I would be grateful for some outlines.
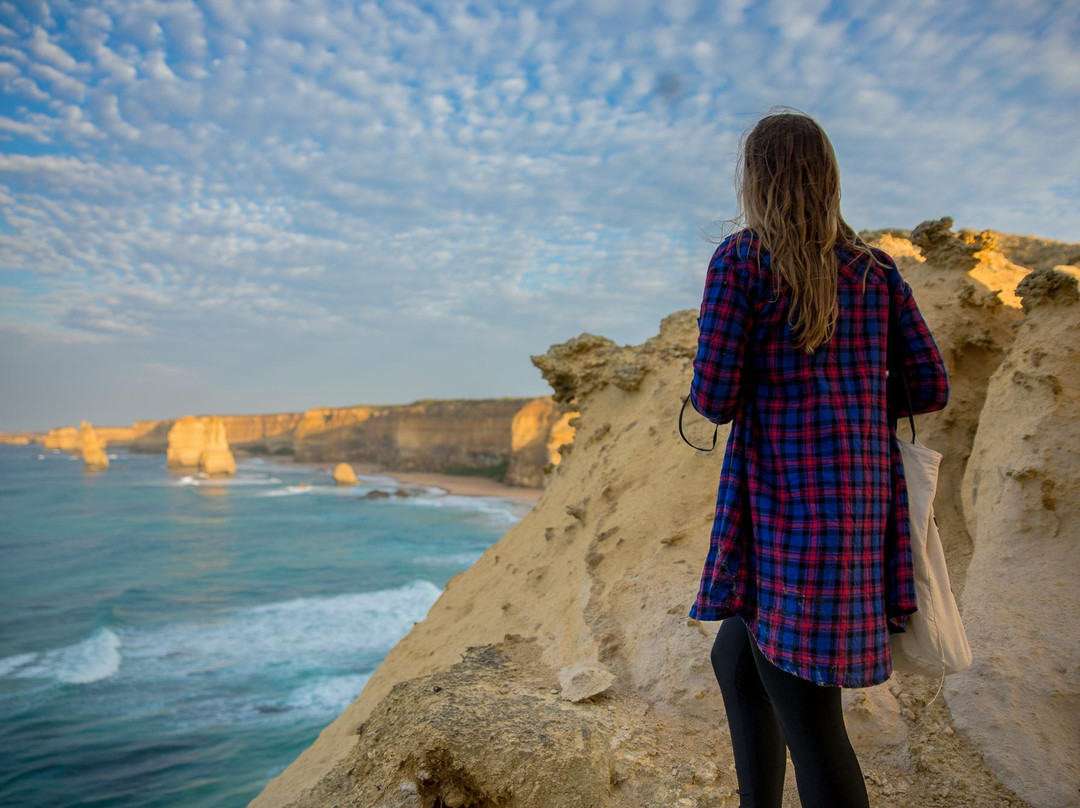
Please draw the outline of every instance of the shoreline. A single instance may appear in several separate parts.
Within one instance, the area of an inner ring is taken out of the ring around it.
[[[478,476],[457,475],[435,472],[392,470],[373,462],[358,461],[349,463],[358,476],[390,478],[404,485],[412,485],[439,488],[447,495],[496,497],[534,504],[539,500],[545,489],[509,485],[492,479]],[[332,470],[338,463],[317,461],[303,462],[284,457],[267,458],[263,455],[238,453],[233,454],[237,462],[261,458],[269,460],[276,464]],[[66,450],[40,448],[40,452],[65,453]],[[126,446],[117,446],[113,448],[129,451]],[[190,473],[191,469],[173,469]]]
[[[363,477],[387,477],[405,485],[413,485],[438,488],[444,491],[446,495],[495,497],[533,504],[539,500],[545,489],[513,486],[488,478],[430,472],[391,470],[373,462],[358,461],[349,463],[357,475]],[[332,470],[338,464],[333,462],[304,462],[274,457],[274,463]],[[250,459],[258,455],[238,455],[237,460]]]

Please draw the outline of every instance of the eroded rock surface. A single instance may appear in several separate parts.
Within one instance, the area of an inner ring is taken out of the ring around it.
[[[963,487],[964,510],[975,550],[967,575],[962,611],[975,657],[972,671],[948,679],[945,690],[958,728],[966,732],[1005,782],[1035,806],[1076,806],[1080,787],[1080,622],[1080,348],[1080,306],[1075,278],[1044,268],[1029,275],[1017,290],[1028,313],[1007,358],[992,377]]]

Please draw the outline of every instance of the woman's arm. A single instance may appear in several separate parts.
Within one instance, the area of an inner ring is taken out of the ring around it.
[[[715,252],[709,264],[698,323],[699,335],[696,355],[693,363],[694,373],[690,391],[690,400],[694,408],[711,422],[723,424],[732,420],[740,405],[742,369],[752,306],[753,263],[747,252],[745,234],[737,234],[723,241]]]
[[[898,355],[893,357],[890,367],[898,367],[897,362],[901,362],[905,372],[908,390],[906,394],[901,379],[890,374],[889,401],[891,412],[901,417],[936,411],[945,408],[949,395],[949,382],[944,360],[916,303],[910,286],[902,278],[891,260],[889,284],[892,297],[891,303],[899,336],[891,344]],[[910,408],[907,400],[910,393]]]

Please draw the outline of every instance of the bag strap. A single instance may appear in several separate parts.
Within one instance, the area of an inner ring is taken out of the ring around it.
[[[679,433],[685,443],[695,449],[699,451],[707,452],[712,451],[715,447],[717,439],[718,425],[714,428],[714,433],[712,439],[712,445],[707,449],[702,448],[695,445],[688,440],[683,431],[682,421],[684,412],[687,404],[690,398],[690,394],[687,394],[679,413],[678,424]]]

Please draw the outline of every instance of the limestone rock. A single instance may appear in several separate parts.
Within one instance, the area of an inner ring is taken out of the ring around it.
[[[1001,252],[1003,241],[1009,238],[992,230],[976,231],[962,229],[954,234],[950,231],[954,220],[945,218],[923,222],[912,231],[911,242],[919,247],[924,259],[938,267],[961,270],[996,293],[1005,305],[1015,307],[1020,305],[1019,299],[1012,291],[1031,269],[1017,264]]]
[[[566,422],[577,413],[562,413],[552,397],[547,396],[529,401],[515,415],[511,424],[511,454],[504,481],[510,484],[533,487],[542,487],[546,481],[545,471],[550,466],[557,465],[560,459],[559,448],[573,441],[573,430]]]
[[[577,411],[564,412],[559,419],[552,426],[547,444],[548,462],[553,466],[557,466],[561,460],[564,449],[572,445],[576,429],[569,423],[579,415]]]
[[[174,421],[168,433],[167,466],[171,468],[195,468],[199,466],[199,462],[207,440],[205,419],[190,416],[186,416]]]
[[[539,659],[539,651],[522,640],[469,647],[459,662],[437,673],[397,683],[368,718],[354,727],[352,751],[319,785],[291,804],[296,808],[312,808],[334,804],[344,806],[498,806],[588,808],[609,804],[606,795],[620,774],[615,768],[618,729],[614,718],[605,709],[583,710],[564,709],[565,702],[548,692],[552,676]],[[656,777],[658,765],[643,761],[639,768]]]
[[[1076,280],[1047,268],[1029,274],[1017,290],[1028,313],[1007,358],[992,377],[964,479],[963,505],[974,547],[962,601],[962,612],[974,655],[972,670],[946,680],[945,691],[956,725],[970,736],[985,759],[1021,797],[1040,808],[1074,805],[1080,786],[1080,647],[1080,599],[1076,594],[1080,573],[1080,353],[1076,352],[1080,311]]]
[[[333,471],[333,479],[339,485],[352,485],[357,483],[357,477],[355,472],[350,464],[342,462],[336,465]]]
[[[602,666],[593,664],[581,663],[576,663],[560,669],[557,674],[561,687],[561,697],[572,702],[578,702],[603,692],[609,688],[614,681],[614,676]]]
[[[109,465],[109,459],[95,431],[89,422],[83,420],[80,425],[79,434],[82,455],[87,469],[106,469]]]
[[[201,471],[209,475],[233,475],[236,471],[236,464],[228,443],[224,421],[219,416],[211,416],[207,421],[205,431],[206,441],[203,449],[199,457],[199,467]]]
[[[910,241],[919,248],[925,260],[944,269],[958,269],[966,272],[974,268],[978,262],[975,253],[979,250],[980,245],[962,240],[959,236],[952,233],[953,219],[948,216],[937,220],[928,220],[921,223],[911,232]]]
[[[1023,279],[1016,288],[1016,293],[1022,300],[1023,309],[1030,312],[1033,307],[1046,303],[1054,303],[1067,306],[1075,304],[1080,296],[1077,278],[1056,269],[1041,269],[1032,272]]]
[[[872,746],[901,746],[906,742],[908,734],[901,712],[900,704],[889,688],[889,683],[866,688],[846,689],[842,691],[845,713],[845,721],[849,736],[857,749]]]

